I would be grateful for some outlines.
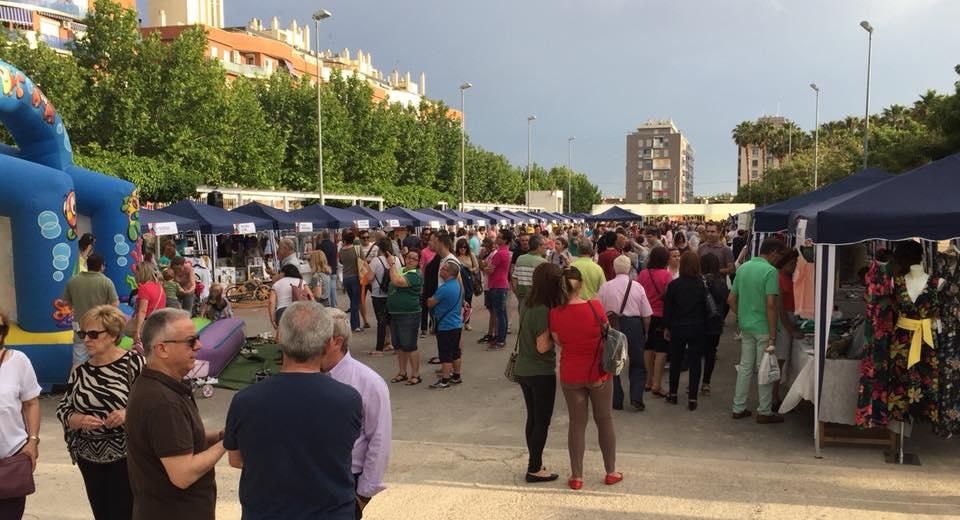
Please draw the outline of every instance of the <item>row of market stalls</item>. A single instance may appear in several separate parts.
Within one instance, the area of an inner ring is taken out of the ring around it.
[[[861,430],[889,429],[900,437],[899,451],[887,460],[902,463],[911,459],[904,454],[903,434],[920,423],[931,423],[936,434],[947,437],[960,432],[960,327],[957,281],[957,249],[954,242],[960,235],[960,207],[950,195],[960,188],[960,153],[896,176],[878,169],[865,169],[837,182],[780,203],[756,209],[753,213],[754,254],[764,238],[776,232],[787,236],[791,243],[812,248],[814,297],[812,365],[808,367],[814,412],[816,454],[820,457],[825,403],[840,400],[847,402],[838,421],[857,426]],[[923,245],[923,274],[931,280],[916,299],[907,291],[905,279],[892,275],[886,258],[869,259],[865,292],[863,352],[859,359],[838,359],[833,350],[837,344],[835,314],[838,248],[868,243],[873,250],[902,246],[902,241],[913,241]],[[898,361],[897,348],[910,350],[909,360]],[[831,367],[831,361],[849,362],[845,367]]]

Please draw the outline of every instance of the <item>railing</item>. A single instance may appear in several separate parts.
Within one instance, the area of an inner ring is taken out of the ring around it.
[[[61,38],[54,36],[39,34],[37,36],[38,42],[41,42],[52,48],[60,50],[72,51],[73,49],[74,40]]]
[[[88,10],[87,7],[74,4],[70,2],[59,0],[12,0],[16,3],[19,3],[31,5],[57,11],[72,16],[79,20],[85,18]]]
[[[221,63],[226,71],[238,75],[250,77],[269,77],[273,72],[261,66],[243,64],[239,64],[231,62],[221,61]]]

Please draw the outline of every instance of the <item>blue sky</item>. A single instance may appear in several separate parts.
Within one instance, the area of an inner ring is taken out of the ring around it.
[[[526,116],[535,113],[534,161],[547,166],[566,162],[568,136],[576,135],[572,164],[598,184],[606,195],[622,195],[624,188],[625,135],[648,118],[672,118],[696,149],[695,192],[700,195],[736,190],[736,151],[729,132],[740,121],[778,112],[810,130],[814,123],[814,96],[808,84],[815,81],[821,88],[821,121],[863,114],[868,34],[857,25],[865,18],[875,27],[871,95],[872,112],[894,103],[909,105],[928,88],[952,93],[960,51],[960,2],[949,0],[593,0],[408,0],[401,2],[378,0],[272,0],[225,0],[226,25],[244,25],[252,16],[267,20],[276,14],[284,26],[293,18],[304,24],[318,7],[334,13],[322,26],[322,46],[339,51],[345,47],[372,53],[375,68],[427,74],[427,95],[459,106],[458,84],[469,80],[475,87],[467,92],[467,127],[472,140],[485,148],[505,155],[516,164],[526,164]]]

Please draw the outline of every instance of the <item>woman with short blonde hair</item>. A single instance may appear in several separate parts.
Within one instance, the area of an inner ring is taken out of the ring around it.
[[[156,266],[152,263],[142,262],[137,266],[135,278],[138,285],[135,303],[135,312],[126,329],[127,335],[131,336],[135,344],[139,345],[141,341],[140,334],[145,321],[155,310],[164,308],[166,304],[166,296]]]
[[[64,428],[68,451],[81,472],[95,519],[131,518],[132,514],[132,495],[127,470],[126,451],[125,412],[130,391],[134,382],[144,367],[144,360],[138,353],[118,348],[126,319],[122,312],[114,306],[102,305],[92,309],[80,318],[77,334],[83,341],[90,356],[89,360],[73,369],[68,382],[68,388],[57,408],[57,416]]]

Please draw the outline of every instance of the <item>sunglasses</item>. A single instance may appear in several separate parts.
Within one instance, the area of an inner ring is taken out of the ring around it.
[[[362,235],[360,238],[365,240],[370,238],[370,236],[368,235]]]
[[[9,331],[9,325],[6,323],[2,323],[4,324],[0,324],[0,335],[6,335]]]
[[[90,330],[88,331],[80,330],[76,332],[80,339],[83,340],[88,338],[92,340],[97,340],[101,334],[109,332],[105,330]]]
[[[178,340],[165,340],[160,343],[187,344],[190,349],[194,349],[196,345],[199,340],[199,336],[195,335],[184,339]]]

